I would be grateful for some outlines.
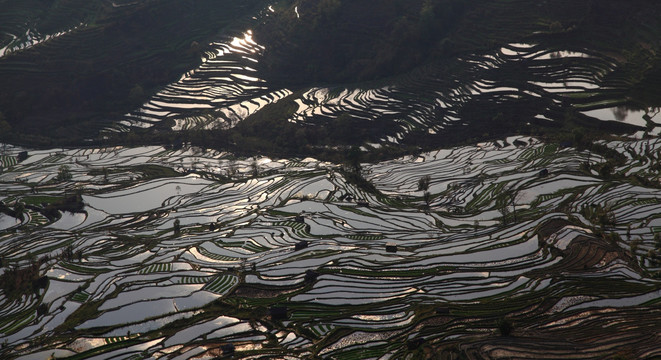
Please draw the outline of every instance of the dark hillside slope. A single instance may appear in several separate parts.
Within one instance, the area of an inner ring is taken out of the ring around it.
[[[201,44],[207,44],[208,39],[226,26],[253,12],[257,0],[240,1],[185,0],[181,1],[152,1],[130,6],[113,8],[104,3],[104,10],[94,21],[64,35],[0,58],[0,110],[14,130],[21,133],[51,136],[62,138],[94,134],[111,120],[129,111],[145,101],[148,94],[176,79],[200,62]],[[67,21],[64,15],[57,19],[52,15],[44,20],[50,22]]]
[[[349,1],[325,0],[321,1],[294,1],[281,9],[257,32],[258,39],[267,45],[264,62],[259,65],[271,75],[273,81],[288,79],[287,83],[307,83],[311,81],[334,82],[351,82],[369,80],[403,72],[425,61],[435,51],[435,44],[447,37],[454,29],[466,11],[467,6],[464,1],[454,0],[430,1],[414,1],[396,0],[375,2],[366,0]]]
[[[266,45],[265,58],[260,67],[271,81],[281,82],[286,86],[319,82],[333,83],[371,80],[401,74],[423,64],[448,62],[457,57],[496,49],[509,43],[539,41],[552,46],[563,48],[587,49],[617,56],[625,56],[642,45],[651,50],[659,48],[661,4],[650,0],[636,0],[624,2],[616,0],[593,0],[589,1],[549,0],[534,2],[522,0],[476,0],[469,3],[457,0],[398,0],[382,1],[377,5],[373,1],[311,0],[293,0],[282,4],[280,9],[257,30],[256,38]]]

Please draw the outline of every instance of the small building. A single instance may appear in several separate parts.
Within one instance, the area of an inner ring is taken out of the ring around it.
[[[392,253],[396,253],[398,249],[396,244],[392,242],[388,242],[387,244],[386,242],[386,252]]]
[[[233,355],[235,352],[235,347],[234,345],[230,343],[231,344],[225,344],[220,347],[223,354],[224,355]]]
[[[319,277],[319,273],[317,271],[308,269],[310,270],[306,270],[304,280],[307,283],[311,283],[315,282],[318,277]]]
[[[287,311],[287,307],[283,306],[272,306],[269,310],[269,314],[272,320],[276,321],[277,320],[285,320],[288,318]]]
[[[20,151],[18,155],[18,162],[21,162],[27,159],[28,157],[28,152],[26,151]]]
[[[309,244],[308,241],[304,240],[302,240],[295,244],[295,246],[294,250],[296,251],[301,250],[307,248]]]

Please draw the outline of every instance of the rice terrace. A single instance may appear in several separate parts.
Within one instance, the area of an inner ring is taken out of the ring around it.
[[[661,4],[651,0],[531,0],[319,0],[136,0],[0,0],[0,359],[659,359],[661,350]]]

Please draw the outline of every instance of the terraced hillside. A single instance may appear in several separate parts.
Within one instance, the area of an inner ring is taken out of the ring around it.
[[[163,120],[174,120],[173,129],[229,128],[260,110],[270,111],[262,106],[288,96],[287,101],[298,106],[282,120],[330,128],[336,133],[340,116],[347,115],[356,123],[365,123],[361,126],[383,128],[378,135],[359,139],[388,144],[404,141],[412,133],[417,141],[421,133],[446,135],[464,127],[479,126],[487,132],[506,133],[527,125],[554,128],[571,124],[598,128],[604,124],[593,120],[622,120],[621,116],[592,111],[621,107],[625,115],[627,106],[640,109],[627,123],[654,128],[657,102],[630,96],[639,83],[630,74],[638,56],[656,57],[653,51],[637,48],[637,44],[628,45],[629,55],[614,53],[612,48],[600,43],[586,45],[578,30],[551,24],[553,17],[522,20],[529,9],[493,20],[487,25],[500,29],[492,43],[501,46],[485,46],[476,42],[476,33],[463,29],[463,22],[449,39],[462,49],[428,62],[415,70],[380,81],[318,87],[301,85],[314,84],[314,75],[306,80],[298,79],[307,71],[303,63],[298,65],[300,70],[288,71],[263,65],[279,61],[275,56],[281,56],[288,61],[295,55],[307,60],[305,54],[319,52],[298,50],[292,54],[284,54],[280,44],[271,35],[280,23],[296,22],[291,26],[306,29],[305,24],[316,21],[320,10],[312,6],[306,11],[305,2],[296,2],[289,7],[281,6],[261,14],[268,25],[258,27],[256,41],[251,32],[231,37],[224,42],[213,44],[213,50],[206,54],[203,65],[160,93],[135,113],[129,114],[132,126],[149,127]],[[658,23],[640,30],[640,41],[657,44]],[[487,13],[503,13],[514,6],[511,2],[493,2],[482,10]],[[363,30],[371,37],[379,38],[378,27]],[[522,22],[530,27],[507,39]],[[349,33],[330,42],[330,47],[351,37]],[[310,66],[320,69],[324,66],[313,61]],[[286,81],[292,71],[296,81]],[[270,113],[271,117],[283,117],[282,113]],[[578,15],[587,11],[579,4]],[[349,23],[342,32],[353,31]],[[483,19],[470,19],[481,24]],[[193,110],[188,116],[183,109]],[[567,18],[568,24],[578,20]],[[492,27],[483,31],[493,33]],[[644,15],[636,12],[631,17]],[[573,40],[563,41],[570,35]]]
[[[71,32],[83,25],[94,21],[96,17],[100,12],[102,7],[102,1],[82,1],[78,0],[49,2],[34,0],[19,1],[3,0],[0,4],[3,10],[0,14],[0,58],[12,53],[21,51]]]
[[[96,137],[102,128],[121,120],[122,115],[136,108],[147,98],[200,64],[200,53],[205,50],[207,44],[226,29],[245,23],[261,8],[258,0],[242,1],[123,1],[95,0],[16,1],[5,0],[0,15],[2,26],[0,30],[7,38],[0,40],[0,47],[4,46],[0,60],[0,110],[14,131],[14,137],[29,142],[44,142],[46,137],[60,141]]]
[[[498,141],[435,151],[373,164],[363,163],[358,170],[310,159],[235,158],[232,154],[196,148],[167,149],[162,147],[29,150],[27,159],[18,162],[20,148],[5,147],[1,173],[3,211],[0,216],[1,292],[0,354],[4,358],[36,359],[50,356],[93,359],[298,358],[369,359],[406,358],[567,358],[584,359],[660,357],[661,349],[657,341],[661,294],[659,159],[661,141],[626,139],[597,142],[591,152],[517,136]]]
[[[370,1],[317,3],[301,0],[275,15],[276,21],[266,21],[266,34],[256,33],[256,39],[267,44],[274,42],[280,46],[267,47],[259,68],[267,82],[292,86],[305,85],[303,92],[292,99],[299,107],[287,118],[301,123],[328,126],[335,132],[342,115],[348,115],[363,127],[382,128],[381,136],[373,136],[368,140],[382,144],[394,143],[419,144],[426,134],[431,144],[446,143],[457,138],[500,136],[516,132],[550,132],[559,128],[588,127],[595,131],[608,125],[594,120],[624,120],[628,123],[654,128],[659,101],[656,86],[647,87],[656,77],[653,70],[661,25],[647,15],[659,12],[658,5],[648,1],[639,1],[623,6],[622,2],[596,1],[550,1],[539,3],[524,1],[486,1],[466,5],[456,1],[429,1],[405,6],[396,1],[390,2],[376,15],[372,15]],[[374,69],[381,65],[389,69],[408,62],[409,70],[390,71]],[[389,9],[399,14],[399,18],[378,18]],[[636,115],[623,119],[627,108],[638,110]],[[358,49],[355,58],[347,54],[347,49]],[[617,108],[622,116],[615,116],[607,110]],[[424,26],[429,19],[425,15],[433,18],[430,30]],[[319,81],[342,85],[318,86]],[[299,71],[282,71],[297,66]],[[288,73],[293,73],[294,80],[287,80]],[[383,124],[396,124],[395,130]],[[366,78],[356,85],[355,78]],[[321,79],[313,82],[316,73]]]
[[[0,108],[4,138],[27,144],[82,143],[84,139],[102,141],[110,137],[114,143],[164,143],[177,137],[225,149],[240,143],[274,143],[274,138],[296,139],[274,144],[282,153],[298,155],[337,145],[407,146],[458,143],[467,139],[493,139],[517,133],[536,134],[587,129],[592,132],[630,133],[632,124],[657,134],[660,70],[661,6],[653,0],[637,0],[623,4],[617,0],[587,1],[551,0],[537,4],[524,0],[476,1],[469,6],[458,0],[390,1],[376,8],[371,1],[327,1],[293,0],[276,2],[150,1],[126,2],[92,1],[79,8],[76,1],[56,1],[49,5],[35,0],[34,11],[12,1],[2,14],[6,21],[5,55],[0,58]],[[283,101],[280,107],[268,106]],[[245,120],[249,125],[236,127]]]
[[[113,0],[0,0],[0,143],[0,190],[0,358],[5,359],[230,359],[610,359],[661,358],[658,336],[661,313],[661,150],[659,113],[661,108],[661,4],[654,0],[545,0],[386,0],[378,5],[369,0]]]

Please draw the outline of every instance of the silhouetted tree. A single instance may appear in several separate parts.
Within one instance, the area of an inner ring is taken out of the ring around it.
[[[15,216],[16,218],[21,220],[22,222],[24,219],[24,215],[25,207],[23,203],[17,202],[14,207]]]
[[[431,203],[431,194],[427,191],[425,191],[423,195],[423,197],[426,207],[429,208]]]
[[[5,135],[11,132],[12,127],[11,126],[5,119],[4,113],[0,112],[0,135]]]
[[[418,191],[427,191],[429,187],[431,179],[432,178],[428,175],[424,175],[426,176],[421,177],[418,182]]]
[[[69,166],[65,165],[61,165],[58,170],[57,180],[60,181],[67,181],[72,179],[72,175]]]
[[[180,232],[180,221],[179,219],[175,219],[174,224],[174,230],[175,234],[179,234]]]
[[[514,330],[514,326],[511,320],[510,320],[506,318],[502,318],[498,320],[496,324],[499,332],[501,336],[509,336],[512,332]]]

